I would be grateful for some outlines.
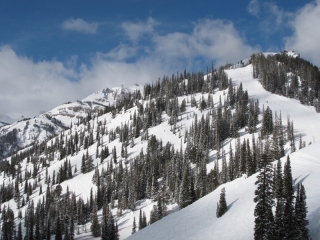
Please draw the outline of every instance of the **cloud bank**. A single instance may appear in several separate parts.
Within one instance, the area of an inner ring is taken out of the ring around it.
[[[125,41],[106,53],[98,53],[94,54],[89,65],[82,64],[78,67],[76,56],[70,56],[69,60],[65,62],[55,61],[35,61],[28,57],[20,56],[8,45],[0,47],[0,102],[0,112],[18,120],[22,115],[32,117],[44,110],[47,111],[65,102],[84,98],[93,92],[103,88],[123,85],[140,84],[155,81],[160,77],[171,74],[184,69],[197,71],[203,69],[213,61],[216,65],[237,62],[244,58],[248,57],[254,52],[258,51],[259,47],[251,47],[237,31],[231,21],[204,19],[194,23],[192,31],[188,33],[176,31],[164,34],[160,34],[156,31],[156,27],[159,23],[154,19],[150,18],[145,21],[131,22],[125,22],[121,26],[126,37]],[[96,31],[97,25],[91,25],[83,24],[83,20],[73,19],[64,24],[66,29],[92,33]],[[147,41],[148,45],[143,44]]]
[[[66,20],[61,25],[64,30],[76,31],[77,32],[88,34],[94,34],[97,32],[98,24],[99,23],[89,23],[80,18],[75,19],[71,18]]]

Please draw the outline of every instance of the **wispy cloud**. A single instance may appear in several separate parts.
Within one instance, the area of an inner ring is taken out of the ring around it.
[[[248,5],[247,10],[248,12],[254,16],[258,17],[260,9],[260,2],[259,4],[258,0],[251,0]]]
[[[88,34],[94,34],[97,32],[98,24],[99,23],[89,23],[80,18],[75,19],[71,18],[64,21],[61,26],[65,30],[75,31]]]
[[[152,18],[147,18],[149,19],[145,22],[140,21],[138,22],[124,22],[122,25],[122,27],[127,35],[132,41],[136,41],[144,34],[149,33],[149,34],[154,32],[154,27],[159,24],[157,21]]]
[[[292,13],[288,12],[285,11],[280,8],[275,3],[267,1],[260,2],[259,0],[251,0],[247,6],[247,10],[249,13],[257,18],[260,24],[260,29],[262,32],[265,38],[267,38],[276,33],[283,30],[288,28],[289,26],[289,22],[292,17]]]
[[[291,26],[293,30],[293,35],[285,39],[285,47],[292,49],[300,53],[302,57],[308,58],[310,60],[316,65],[320,66],[320,49],[319,45],[320,39],[320,28],[316,26],[320,21],[320,0],[307,4],[295,14],[295,16],[291,22]]]

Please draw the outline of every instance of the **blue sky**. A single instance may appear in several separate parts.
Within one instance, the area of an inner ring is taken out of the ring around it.
[[[203,70],[213,62],[216,66],[227,63],[235,63],[242,59],[250,56],[253,52],[270,51],[280,51],[288,48],[292,48],[313,63],[320,65],[320,51],[316,48],[320,39],[320,31],[316,23],[320,21],[320,1],[293,0],[289,1],[262,1],[258,0],[242,1],[219,0],[183,1],[163,1],[145,0],[122,1],[91,1],[85,0],[63,1],[10,1],[0,0],[0,102],[0,114],[6,114],[15,119],[22,115],[35,115],[40,111],[47,110],[66,101],[80,99],[97,90],[108,87],[156,81],[159,77],[186,69],[194,71]]]

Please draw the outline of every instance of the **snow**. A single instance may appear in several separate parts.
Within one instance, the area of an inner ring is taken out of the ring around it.
[[[299,54],[295,53],[294,51],[290,49],[290,50],[285,51],[285,53],[289,56],[294,58],[299,57]]]
[[[112,89],[107,88],[96,92],[83,99],[82,102],[98,102],[103,104],[107,106],[110,104],[111,106],[115,104],[118,99],[125,96],[126,95],[135,91],[140,90],[142,94],[143,92],[143,86],[135,85],[134,86],[124,87],[125,86],[110,88]]]
[[[130,239],[249,239],[253,239],[253,231],[254,221],[253,210],[255,206],[253,199],[255,187],[256,174],[248,178],[244,176],[221,186],[213,192],[184,209],[177,211],[177,204],[172,204],[168,206],[169,215],[161,220],[134,234]],[[264,90],[258,80],[252,78],[252,65],[225,71],[237,87],[242,82],[244,90],[248,90],[249,98],[253,100],[259,99],[260,108],[269,106],[273,111],[281,112],[283,125],[286,125],[287,114],[294,123],[296,145],[301,134],[303,140],[313,144],[291,155],[293,176],[296,184],[301,181],[305,185],[307,196],[309,227],[311,236],[315,239],[320,239],[320,181],[320,162],[318,158],[320,151],[320,114],[316,113],[313,107],[301,105],[299,101],[272,94]],[[17,122],[8,126],[1,127],[0,131],[8,131],[12,128],[17,128],[22,143],[30,143],[36,139],[43,140],[49,136],[44,131],[38,131],[34,125],[47,124],[54,124],[47,116],[53,117],[62,122],[65,126],[69,126],[71,121],[76,122],[78,116],[86,116],[87,112],[95,107],[112,104],[119,98],[137,89],[143,90],[143,86],[133,86],[105,89],[97,92],[80,101],[61,105],[44,114],[27,121]],[[162,123],[149,129],[149,137],[153,134],[165,144],[169,141],[179,151],[181,143],[184,150],[186,145],[183,141],[185,130],[189,128],[194,120],[193,114],[197,114],[199,121],[201,116],[208,113],[209,109],[202,112],[196,108],[191,108],[191,96],[183,96],[178,98],[179,104],[184,99],[188,99],[186,112],[182,115],[182,120],[177,123],[177,134],[173,133],[168,122],[169,117],[165,114],[162,115]],[[96,187],[92,182],[94,171],[84,174],[80,173],[82,156],[86,151],[81,148],[77,155],[67,157],[71,164],[73,172],[77,168],[73,178],[61,183],[64,194],[68,186],[70,191],[74,191],[77,197],[82,197],[85,201],[90,195],[91,187],[95,195]],[[134,215],[138,219],[140,209],[145,211],[148,221],[151,209],[156,202],[149,199],[145,199],[138,202],[135,211],[124,210],[122,216],[117,217],[117,209],[112,210],[119,227],[120,239],[125,239],[130,236]],[[113,118],[110,113],[99,116],[98,121],[105,122],[108,130],[115,128],[130,121],[130,115],[137,111],[137,107],[122,111]],[[226,188],[226,197],[229,209],[227,213],[218,220],[215,215],[216,207],[222,186]],[[128,147],[128,163],[140,153],[141,148],[145,151],[147,147],[147,141],[141,141],[141,137],[134,139],[134,148]],[[89,155],[93,155],[94,163],[99,169],[106,168],[108,163],[112,160],[110,155],[101,165],[100,158],[95,159],[96,143],[88,148]],[[110,153],[114,146],[119,156],[121,151],[121,144],[118,138],[109,143],[109,139],[106,135],[102,140],[102,146],[108,146]],[[45,194],[46,186],[44,182],[45,169],[41,169],[41,183],[44,194],[40,195],[37,189],[30,198],[36,202]],[[60,160],[55,159],[48,169],[49,175],[53,176],[53,170],[57,174],[59,168],[65,159]],[[84,126],[73,125],[72,131],[57,127],[56,132],[64,131],[64,135],[67,136],[83,130]],[[212,97],[215,105],[219,102],[219,97],[226,99],[226,91],[216,91]],[[33,169],[33,163],[28,163],[25,159],[21,165],[23,171]],[[215,151],[210,151],[210,162],[207,166],[208,171],[213,168]],[[81,234],[74,237],[77,239],[91,239],[90,233],[81,232]],[[227,139],[224,145],[227,154],[229,150],[229,142],[234,146],[236,139]],[[241,129],[241,141],[252,136]],[[0,175],[0,180],[8,184],[12,179]],[[91,126],[95,131],[97,127],[97,119],[90,121]],[[202,93],[197,93],[195,97],[199,103]],[[17,206],[13,200],[8,203],[11,207]],[[46,144],[50,146],[56,139],[52,139]],[[286,154],[290,149],[288,143],[285,147]],[[146,106],[149,101],[139,101]],[[90,229],[90,222],[85,228]],[[119,157],[117,162],[124,161]],[[101,218],[101,210],[97,214]],[[203,95],[207,100],[208,94]],[[22,207],[23,214],[26,207]]]
[[[231,182],[222,185],[213,192],[197,201],[188,207],[166,217],[129,237],[130,240],[165,239],[185,240],[192,239],[202,240],[209,239],[253,239],[254,219],[253,215],[255,204],[253,201],[255,188],[256,174],[247,178],[244,176]],[[296,142],[301,133],[302,139],[308,143],[315,143],[305,148],[290,155],[294,184],[303,183],[305,187],[307,196],[308,215],[310,236],[314,239],[320,239],[320,195],[319,191],[320,187],[320,162],[318,157],[320,153],[320,115],[316,113],[313,107],[301,105],[299,101],[272,94],[263,89],[258,80],[252,78],[252,65],[245,66],[247,67],[226,70],[228,76],[232,78],[234,84],[238,86],[242,82],[244,90],[248,90],[249,98],[255,100],[259,98],[260,108],[269,106],[272,110],[282,114],[283,125],[286,125],[287,114],[293,122],[295,131]],[[226,188],[226,197],[228,205],[228,211],[225,215],[218,219],[215,215],[216,211],[216,203],[219,201],[220,193],[222,186]],[[241,138],[250,137],[251,136],[247,134]],[[286,157],[282,159],[283,164]]]
[[[191,205],[177,212],[166,217],[129,237],[128,240],[142,240],[147,239],[160,240],[164,239],[187,240],[191,240],[195,239],[199,240],[216,239],[253,239],[254,219],[254,210],[255,204],[253,200],[256,187],[255,183],[257,174],[247,178],[243,177],[222,185],[213,192],[202,198]],[[299,183],[303,183],[305,187],[307,196],[307,200],[310,235],[313,239],[320,239],[320,196],[319,192],[320,186],[320,170],[319,153],[320,141],[315,144],[310,146],[302,150],[290,155],[293,177],[295,186]],[[219,200],[221,188],[225,187],[228,210],[221,218],[216,218],[215,214],[216,210],[216,204]],[[282,159],[284,163],[285,157]]]
[[[254,100],[259,99],[260,109],[264,104],[265,110],[268,105],[273,112],[277,111],[278,117],[281,111],[282,117],[282,121],[285,126],[287,121],[287,116],[290,116],[290,121],[293,121],[296,139],[298,139],[299,135],[302,134],[302,139],[306,141],[306,143],[318,141],[320,140],[320,128],[318,123],[320,122],[320,114],[316,113],[314,107],[310,106],[301,105],[299,101],[270,93],[263,88],[257,79],[252,79],[252,65],[248,65],[247,67],[231,70],[226,70],[229,77],[238,85],[242,82],[244,90],[247,90],[249,94],[249,98],[254,99]]]

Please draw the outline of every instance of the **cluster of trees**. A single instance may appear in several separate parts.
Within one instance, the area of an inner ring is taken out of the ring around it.
[[[255,217],[254,238],[258,240],[263,239],[298,239],[309,240],[308,227],[307,229],[308,221],[306,218],[307,213],[306,198],[306,193],[303,185],[298,183],[296,195],[294,197],[294,192],[289,154],[282,174],[282,165],[279,159],[274,171],[271,164],[272,159],[266,145],[265,152],[261,158],[261,165],[256,183],[258,186],[255,192],[254,202],[257,202],[254,212]],[[273,214],[272,208],[276,205],[275,214]]]
[[[281,115],[273,117],[272,110],[268,107],[262,110],[263,117],[261,133],[257,139],[252,134],[252,140],[246,139],[240,142],[238,130],[245,127],[249,133],[256,133],[260,110],[258,101],[249,101],[248,92],[243,90],[242,84],[236,88],[221,67],[218,71],[208,70],[208,76],[205,81],[203,73],[183,73],[164,78],[151,85],[145,85],[145,93],[142,97],[139,91],[120,98],[115,106],[107,107],[100,114],[111,112],[114,118],[118,112],[137,106],[132,112],[129,120],[112,129],[108,129],[106,121],[102,122],[90,114],[69,129],[47,142],[37,144],[23,152],[12,155],[11,162],[6,161],[2,169],[5,174],[16,182],[0,186],[0,202],[7,202],[15,196],[19,208],[28,203],[28,212],[25,216],[26,239],[31,239],[32,234],[45,238],[53,234],[66,236],[71,240],[75,231],[86,230],[86,223],[91,222],[91,233],[104,239],[118,239],[117,226],[110,210],[117,207],[119,217],[125,209],[136,210],[136,201],[146,198],[158,201],[151,212],[149,224],[142,212],[139,219],[139,229],[160,219],[167,214],[167,203],[176,201],[182,209],[217,188],[221,184],[232,180],[244,174],[250,176],[262,167],[259,160],[265,155],[263,144],[270,146],[269,155],[276,160],[284,155],[283,145],[290,140],[294,149],[293,123],[288,120],[290,126],[285,130],[282,125]],[[80,171],[84,174],[95,170],[92,181],[98,187],[95,194],[91,191],[90,198],[86,201],[69,192],[61,197],[61,185],[53,186],[73,177],[73,173],[77,171],[76,167],[72,168],[68,157],[78,154],[80,150],[84,152]],[[164,143],[154,135],[149,136],[148,129],[163,122],[163,111],[168,115],[172,133],[181,136],[180,150],[169,142]],[[45,195],[35,208],[29,198],[37,188],[42,195],[42,185],[37,183],[42,180],[40,172],[46,168],[45,183],[47,187]],[[129,147],[134,147],[135,139],[140,137],[149,144],[145,152],[142,148],[139,155],[129,160],[127,154]],[[228,164],[225,150],[221,150],[223,143],[227,138],[237,138],[235,149],[230,148]],[[188,103],[202,110],[210,110],[199,119],[196,114],[184,113]],[[206,168],[211,150],[216,150],[215,168],[208,174]],[[217,89],[227,91],[227,97],[214,104],[212,96]],[[62,162],[59,171],[50,175],[47,168],[54,159]],[[191,127],[183,132],[179,123],[183,117],[194,119]],[[121,143],[121,154],[117,154],[115,147],[109,152],[107,136],[110,142],[117,140]],[[225,192],[218,206],[217,216],[221,216],[226,210]],[[27,158],[28,166],[22,174],[20,163]],[[94,161],[101,164],[107,162],[107,168],[95,168]],[[95,145],[96,154],[89,154],[89,148]],[[103,213],[99,223],[97,212],[102,209]],[[201,92],[203,96],[197,101],[196,94]],[[24,192],[19,186],[25,183]],[[218,161],[222,162],[221,169]],[[187,145],[183,150],[183,143]]]
[[[85,203],[81,197],[77,199],[75,193],[71,193],[67,188],[67,193],[61,196],[62,190],[61,185],[57,185],[53,190],[48,186],[42,199],[35,205],[32,199],[29,201],[24,215],[20,210],[18,216],[19,224],[17,229],[13,212],[9,207],[3,206],[1,217],[2,225],[1,231],[3,239],[25,239],[29,240],[36,239],[50,239],[51,234],[55,234],[55,239],[62,239],[70,240],[74,239],[75,233],[79,234],[81,229],[83,231],[87,231],[86,224],[91,221],[91,231],[94,236],[109,240],[115,240],[119,239],[118,228],[113,216],[109,208],[108,201],[105,202],[103,206],[103,212],[101,221],[99,223],[97,215],[97,198],[91,193],[90,199]],[[26,231],[21,231],[23,226]],[[24,224],[21,223],[24,216]]]
[[[265,56],[264,54],[253,54],[251,57],[251,62],[253,66],[253,78],[259,78],[264,88],[270,92],[285,96],[292,98],[299,99],[302,104],[314,106],[317,112],[320,112],[320,105],[319,101],[320,97],[320,72],[318,67],[313,65],[309,62],[299,57],[290,57],[285,52],[278,54]]]

